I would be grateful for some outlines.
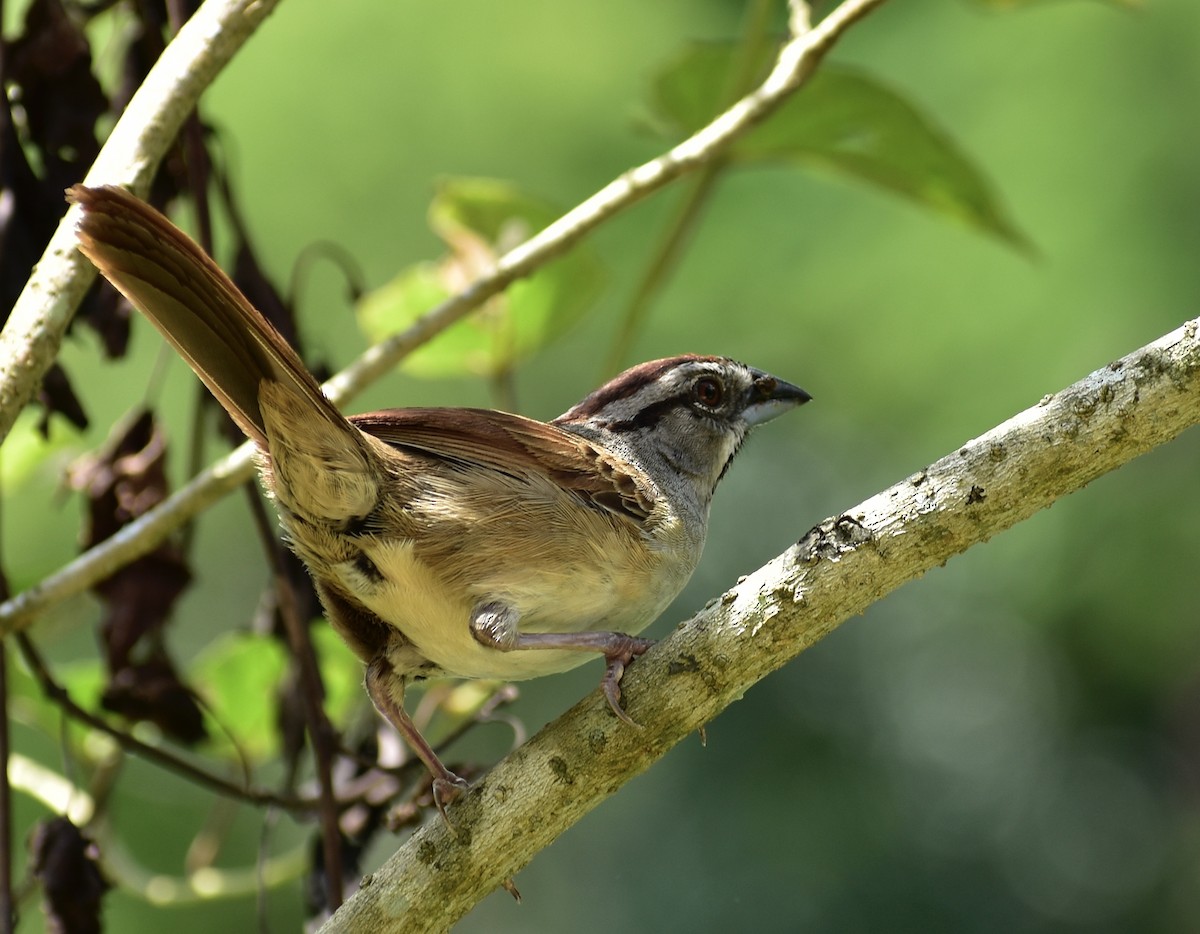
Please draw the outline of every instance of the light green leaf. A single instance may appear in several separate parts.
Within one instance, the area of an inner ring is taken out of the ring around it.
[[[830,169],[879,186],[906,197],[927,208],[976,226],[1020,249],[1031,250],[1030,242],[1011,220],[986,176],[942,129],[899,95],[860,70],[824,63],[803,88],[788,100],[774,115],[733,145],[729,157],[738,164],[785,162]],[[678,135],[686,135],[708,122],[718,109],[735,50],[729,45],[705,45],[692,47],[660,73],[653,86],[651,105],[658,120]]]
[[[241,749],[251,760],[268,758],[278,753],[277,705],[275,701],[287,662],[285,649],[277,640],[244,633],[227,633],[208,645],[188,673],[188,680],[202,696],[223,728],[210,731],[214,752],[232,754],[231,740],[223,730],[229,730]]]
[[[443,180],[430,207],[430,226],[450,247],[450,254],[439,262],[419,264],[400,273],[395,279],[365,296],[357,309],[361,326],[372,340],[379,340],[402,329],[490,268],[497,258],[552,222],[561,212],[521,192],[507,182],[472,177]],[[597,260],[587,248],[578,248],[527,279],[514,283],[507,291],[405,359],[402,366],[411,373],[430,377],[467,374],[495,377],[508,371],[559,335],[585,312],[599,290],[602,276]]]
[[[319,623],[312,628],[311,637],[319,662],[326,696],[325,705],[326,713],[334,723],[346,725],[355,712],[371,708],[364,686],[364,671],[362,662],[353,654],[331,626]]]

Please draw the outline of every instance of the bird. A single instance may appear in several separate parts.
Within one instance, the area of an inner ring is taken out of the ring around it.
[[[416,680],[439,677],[521,680],[568,670],[599,654],[607,661],[601,689],[616,717],[632,723],[619,701],[623,670],[654,643],[639,634],[664,611],[688,581],[705,547],[710,501],[752,428],[812,399],[798,386],[727,357],[686,354],[645,362],[620,373],[549,423],[495,410],[453,407],[402,408],[345,416],[329,401],[296,352],[201,248],[159,212],[122,188],[75,185],[66,194],[78,208],[75,226],[78,248],[163,334],[257,448],[260,480],[278,513],[284,539],[309,570],[329,623],[364,664],[366,689],[375,706],[431,773],[434,800],[440,812],[469,784],[444,765],[404,709],[405,687]]]

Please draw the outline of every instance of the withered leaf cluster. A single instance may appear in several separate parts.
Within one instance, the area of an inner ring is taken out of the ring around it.
[[[206,737],[202,713],[191,691],[181,682],[164,644],[163,631],[176,600],[192,579],[179,545],[168,540],[93,588],[108,608],[99,636],[110,678],[103,694],[103,707],[134,721],[149,720],[180,742],[192,744]],[[79,461],[69,473],[70,486],[86,495],[87,521],[83,543],[86,548],[104,540],[166,498],[168,492],[165,469],[166,443],[150,412],[144,411],[119,428],[102,449]]]

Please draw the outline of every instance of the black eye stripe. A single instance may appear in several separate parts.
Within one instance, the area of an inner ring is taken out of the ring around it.
[[[645,407],[634,416],[628,419],[610,422],[606,427],[611,431],[618,433],[648,428],[658,423],[667,413],[676,408],[692,406],[692,398],[690,390],[688,393],[668,397]]]

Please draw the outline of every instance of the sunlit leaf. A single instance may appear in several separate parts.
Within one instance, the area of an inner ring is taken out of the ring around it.
[[[22,411],[4,443],[4,454],[0,461],[0,485],[9,494],[39,471],[46,471],[56,456],[69,451],[77,451],[79,443],[76,431],[72,428],[53,430],[48,438],[41,434],[38,425],[40,415],[31,408],[27,408]]]
[[[733,145],[729,157],[739,164],[792,163],[830,169],[874,184],[911,199],[925,207],[980,228],[1023,250],[1031,248],[1028,240],[1012,221],[987,178],[946,132],[901,96],[860,70],[825,63],[780,110]],[[651,105],[659,122],[678,135],[688,134],[707,123],[717,111],[734,51],[727,45],[693,46],[659,74],[652,88]]]
[[[326,696],[325,707],[327,714],[334,723],[345,725],[353,711],[370,707],[363,683],[363,665],[352,653],[330,625],[315,625],[311,632],[314,647],[320,663],[322,678]]]
[[[430,207],[430,225],[451,250],[441,261],[419,264],[401,272],[395,279],[365,296],[357,309],[361,326],[374,341],[401,330],[492,267],[498,258],[559,217],[560,211],[521,192],[509,183],[487,179],[461,178],[443,181]],[[598,262],[586,248],[578,248],[527,279],[514,283],[506,292],[405,359],[403,366],[411,373],[426,376],[470,374],[491,377],[508,371],[559,335],[585,312],[602,282]]]
[[[188,674],[205,699],[219,723],[233,735],[242,751],[252,758],[267,758],[278,751],[278,734],[273,701],[286,666],[285,650],[277,640],[241,633],[229,633],[207,646]],[[222,730],[210,730],[214,746],[219,751],[230,752],[230,740]]]

